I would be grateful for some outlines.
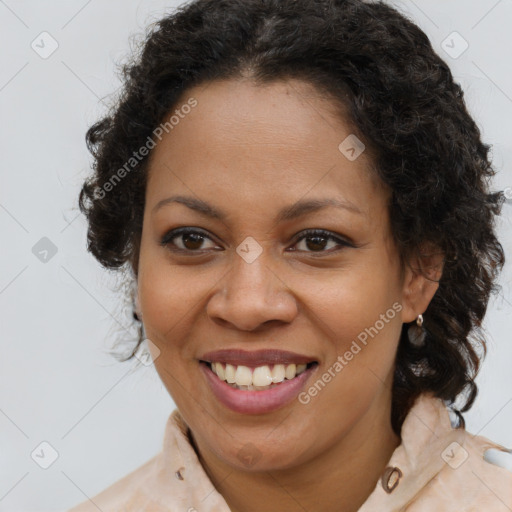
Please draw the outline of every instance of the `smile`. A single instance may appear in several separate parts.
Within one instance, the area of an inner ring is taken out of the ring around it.
[[[253,367],[216,362],[212,363],[201,359],[199,363],[199,368],[204,376],[207,385],[216,401],[232,411],[242,414],[265,414],[282,408],[291,403],[306,386],[307,382],[319,367],[318,362],[264,365]],[[263,387],[253,383],[268,382]],[[227,382],[228,378],[234,382]],[[272,381],[269,385],[270,378]]]

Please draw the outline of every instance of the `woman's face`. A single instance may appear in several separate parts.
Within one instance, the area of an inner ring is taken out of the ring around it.
[[[279,469],[300,464],[339,444],[349,433],[360,432],[361,438],[371,430],[378,411],[389,411],[394,361],[402,323],[411,321],[424,310],[413,310],[406,289],[408,274],[401,275],[398,254],[391,237],[387,205],[388,191],[367,171],[368,154],[354,145],[352,136],[349,127],[336,116],[330,103],[301,81],[288,81],[258,87],[247,81],[218,81],[186,91],[171,129],[166,130],[152,153],[148,179],[138,274],[139,300],[147,338],[159,349],[153,351],[157,371],[201,447],[224,464],[245,469]],[[202,360],[222,363],[222,368],[241,382],[275,383],[267,390],[239,390],[220,380]],[[293,365],[281,384],[283,370],[291,363],[317,362],[293,379]],[[171,231],[186,227],[201,233],[170,235]],[[326,234],[303,236],[307,229],[324,230]],[[189,203],[167,200],[173,196],[186,197]],[[209,352],[228,351],[211,356]],[[319,207],[325,200],[333,203]]]

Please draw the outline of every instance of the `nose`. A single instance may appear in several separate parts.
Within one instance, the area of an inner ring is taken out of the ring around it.
[[[214,321],[231,328],[246,331],[256,331],[276,324],[291,323],[296,316],[298,311],[296,300],[291,289],[285,281],[280,278],[276,270],[272,268],[270,263],[263,253],[255,260],[250,263],[236,255],[230,269],[217,285],[218,289],[211,297],[207,305],[207,315]]]

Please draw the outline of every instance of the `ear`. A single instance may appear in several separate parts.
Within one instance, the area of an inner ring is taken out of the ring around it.
[[[402,294],[402,319],[404,323],[413,322],[419,314],[424,314],[431,300],[437,291],[442,274],[444,261],[444,254],[437,245],[427,242],[421,245],[419,249],[406,263],[406,268],[404,274]]]

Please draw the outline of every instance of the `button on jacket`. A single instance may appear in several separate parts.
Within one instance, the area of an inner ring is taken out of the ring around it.
[[[448,410],[443,401],[425,393],[416,400],[404,421],[401,432],[401,443],[394,451],[373,491],[358,512],[453,512],[512,512],[512,472],[483,459],[484,451],[491,448],[512,452],[482,436],[475,436],[463,429],[453,429]],[[207,476],[190,441],[188,428],[179,412],[176,408],[167,419],[162,451],[144,464],[94,497],[73,508],[68,512],[140,512],[230,512],[228,505]]]

